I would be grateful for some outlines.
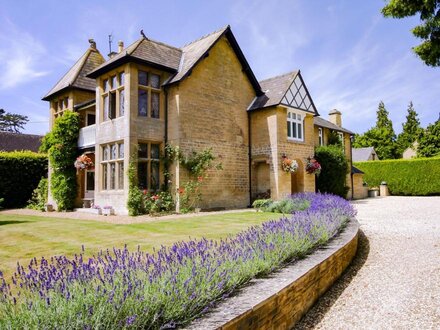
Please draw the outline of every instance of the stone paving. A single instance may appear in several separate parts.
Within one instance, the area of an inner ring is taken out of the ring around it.
[[[362,232],[358,254],[353,263],[331,289],[326,293],[300,322],[294,329],[440,329],[440,197],[391,197],[365,199],[354,202]]]

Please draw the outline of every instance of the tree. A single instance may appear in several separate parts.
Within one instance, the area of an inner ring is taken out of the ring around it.
[[[3,109],[0,109],[0,131],[5,131],[9,132],[20,133],[20,130],[23,130],[25,125],[28,121],[29,120],[27,116],[20,115],[7,112]]]
[[[422,128],[421,128],[417,113],[414,109],[412,101],[410,102],[407,110],[408,113],[406,117],[406,122],[402,124],[402,132],[398,135],[397,139],[398,153],[401,155],[407,148],[412,146],[415,141],[418,141],[422,132]]]
[[[349,170],[349,165],[344,153],[339,145],[330,145],[328,146],[320,146],[315,149],[315,158],[321,165],[322,169],[320,175],[316,177],[316,182],[317,190],[323,193],[331,193],[345,198],[349,189],[346,185],[346,177]]]
[[[440,155],[440,118],[433,124],[429,124],[425,132],[421,135],[417,151],[417,157],[430,157]]]
[[[382,9],[382,13],[385,17],[402,18],[416,15],[420,13],[420,19],[422,24],[417,26],[412,29],[412,33],[423,41],[420,45],[413,47],[413,51],[424,61],[426,65],[435,67],[440,66],[440,0],[390,0],[386,6]]]
[[[377,118],[376,125],[362,135],[355,135],[353,147],[357,148],[364,147],[374,147],[379,159],[392,159],[397,158],[398,154],[397,152],[396,135],[393,128],[392,122],[389,118],[388,113],[382,100],[379,104],[377,112]]]

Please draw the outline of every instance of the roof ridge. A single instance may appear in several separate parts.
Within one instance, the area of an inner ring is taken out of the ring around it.
[[[300,70],[298,69],[299,70],[294,70],[290,72],[282,74],[268,78],[258,81],[261,82],[259,83],[263,82],[279,78],[290,75],[294,74],[298,74]]]
[[[148,38],[148,39],[146,40],[151,41],[160,45],[162,45],[167,47],[172,48],[176,50],[182,51],[181,48],[179,48],[175,46],[170,45],[160,41],[156,41],[158,40]]]
[[[229,27],[230,29],[230,25],[228,25],[222,28],[205,35],[184,45],[179,49],[181,49],[195,43],[215,34],[220,32],[221,31],[226,31]]]

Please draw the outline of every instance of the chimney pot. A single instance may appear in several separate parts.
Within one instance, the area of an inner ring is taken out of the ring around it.
[[[121,41],[118,41],[118,53],[121,53],[123,51],[124,47],[124,45],[123,41],[119,40]]]
[[[330,122],[331,122],[336,125],[340,127],[342,126],[342,113],[336,109],[334,109],[329,112],[329,118]]]

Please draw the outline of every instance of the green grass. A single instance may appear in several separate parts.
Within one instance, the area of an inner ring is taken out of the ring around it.
[[[71,256],[81,251],[81,245],[85,245],[86,255],[90,256],[102,249],[117,247],[122,248],[126,243],[129,249],[136,249],[138,245],[142,250],[151,252],[155,248],[165,245],[170,245],[177,241],[203,237],[217,239],[236,233],[244,229],[271,219],[279,219],[279,214],[255,212],[244,212],[242,213],[231,213],[153,221],[139,224],[112,224],[87,220],[78,220],[59,218],[47,218],[43,216],[31,216],[0,214],[0,269],[9,277],[15,269],[17,261],[26,266],[32,257],[42,257],[49,258],[55,255],[64,255]]]

